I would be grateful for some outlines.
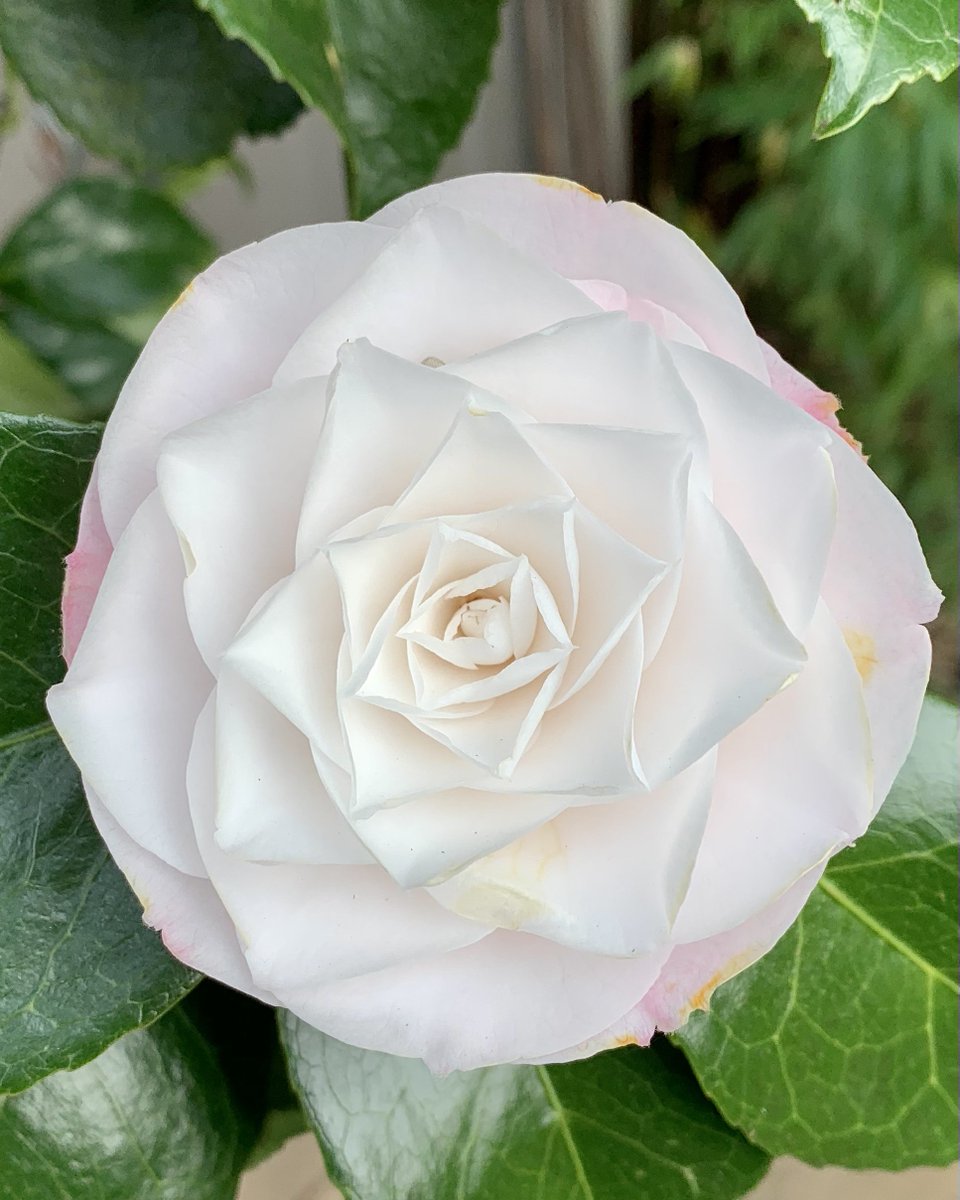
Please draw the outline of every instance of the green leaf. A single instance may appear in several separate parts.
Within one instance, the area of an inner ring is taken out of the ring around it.
[[[867,836],[833,862],[793,928],[763,960],[716,991],[709,1014],[695,1013],[677,1037],[704,1088],[726,1118],[773,1155],[791,1154],[812,1164],[897,1170],[916,1165],[943,1165],[957,1158],[957,936],[956,711],[948,704],[928,697],[914,748],[891,794]]]
[[[216,251],[210,240],[163,195],[113,178],[86,178],[65,184],[34,209],[14,230],[0,250],[0,292],[48,316],[71,324],[104,326],[119,333],[146,333],[188,282],[209,263]]]
[[[292,90],[273,81],[265,67],[245,46],[225,40],[214,23],[188,0],[59,0],[0,0],[0,47],[35,98],[49,104],[64,126],[96,153],[116,159],[137,175],[158,174],[172,167],[196,165],[227,154],[237,134],[274,132],[284,127],[301,109]]]
[[[475,0],[466,7],[445,0],[288,0],[282,5],[266,5],[259,0],[197,0],[214,15],[227,35],[244,39],[280,77],[292,84],[307,103],[324,109],[339,132],[346,151],[352,214],[363,218],[398,195],[429,182],[443,154],[454,146],[472,111],[478,91],[488,76],[491,51],[497,37],[499,0]]]
[[[60,649],[60,597],[63,580],[63,560],[74,545],[81,499],[99,443],[99,429],[51,420],[0,414],[0,655],[0,739],[17,739],[24,731],[47,721],[44,700],[46,689],[63,675]]]
[[[109,413],[140,351],[139,344],[100,325],[70,324],[23,305],[11,305],[6,314],[6,325],[61,382],[69,389],[71,410],[47,407],[33,409],[73,418],[99,419]],[[0,389],[4,382],[0,376]]]
[[[32,354],[28,346],[0,324],[0,411],[28,415],[45,414],[74,419],[80,415],[80,407],[75,399],[52,372]]]
[[[181,1012],[174,1012],[149,1028],[127,1034],[96,1059],[77,1070],[53,1074],[23,1094],[0,1100],[0,1200],[181,1200],[232,1200],[236,1189],[239,1157],[238,1128],[227,1091],[207,1045]]]
[[[817,112],[814,133],[820,139],[840,132],[858,122],[870,108],[887,100],[902,83],[912,83],[926,74],[941,82],[958,67],[958,8],[956,0],[796,0],[809,21],[821,25],[825,54],[833,60],[830,75]]]
[[[623,1049],[579,1063],[545,1067],[498,1067],[435,1078],[421,1062],[344,1046],[284,1012],[280,1021],[292,1077],[321,1144],[331,1177],[348,1200],[550,1200],[636,1200],[641,1196],[665,1200],[732,1200],[743,1195],[765,1173],[768,1158],[725,1124],[699,1090],[681,1055],[660,1039],[649,1050]]]
[[[0,415],[0,712],[0,1091],[19,1091],[52,1071],[86,1062],[124,1032],[154,1019],[189,990],[197,978],[166,953],[157,935],[143,926],[139,907],[91,823],[77,772],[45,717],[44,691],[63,674],[59,648],[59,603],[64,557],[74,543],[80,499],[98,443],[98,430],[44,419]]]

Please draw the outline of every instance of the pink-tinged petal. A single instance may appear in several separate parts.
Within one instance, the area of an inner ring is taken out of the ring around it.
[[[623,286],[629,299],[647,300],[676,315],[702,339],[709,350],[766,381],[768,377],[758,339],[735,292],[702,252],[682,231],[628,201],[606,205],[600,197],[566,181],[528,175],[489,173],[434,184],[393,201],[369,220],[381,225],[401,226],[426,205],[443,204],[469,214],[525,253],[572,280],[602,280]]]
[[[422,889],[403,891],[379,866],[313,865],[249,862],[219,850],[214,837],[216,798],[214,706],[211,700],[198,721],[187,774],[190,805],[200,853],[212,883],[234,923],[256,984],[276,993],[278,988],[319,988],[323,983],[379,971],[420,958],[447,954],[487,936],[486,927],[448,913]]]
[[[657,657],[643,669],[636,714],[636,748],[648,785],[655,787],[693,763],[760,708],[802,666],[805,651],[785,625],[756,566],[727,522],[700,492],[691,491],[682,575],[671,622]]]
[[[930,647],[928,632],[919,626],[935,618],[943,598],[928,571],[915,529],[901,505],[858,454],[836,436],[829,446],[838,488],[837,527],[824,579],[823,596],[843,633],[860,672],[873,740],[875,805],[879,808],[911,746],[929,673]]]
[[[821,389],[784,360],[776,350],[765,342],[761,341],[761,347],[770,378],[770,386],[782,397],[812,416],[838,435],[862,456],[862,446],[841,424],[837,415],[841,406],[836,396]]]
[[[343,342],[364,336],[383,349],[413,361],[459,359],[570,317],[594,314],[598,309],[571,282],[457,209],[434,203],[409,214],[409,219],[362,276],[309,326],[288,354],[275,379],[280,382],[331,371]]]
[[[702,338],[674,313],[651,301],[637,296],[630,296],[622,286],[606,280],[572,280],[580,290],[599,307],[608,312],[625,312],[632,320],[648,324],[661,339],[677,341],[701,349],[707,349]]]
[[[279,989],[280,1002],[312,1025],[347,1043],[406,1057],[422,1058],[438,1074],[534,1058],[582,1041],[609,1025],[654,983],[666,953],[636,958],[617,958],[587,954],[529,935],[500,930],[464,949],[356,978],[308,989]]]
[[[53,722],[92,790],[127,834],[166,862],[186,874],[204,875],[188,813],[185,772],[194,723],[213,684],[189,632],[183,600],[183,561],[176,535],[169,523],[158,492],[154,492],[142,503],[116,546],[83,636],[64,680],[48,692],[47,705]]]
[[[632,1044],[648,1045],[656,1030],[669,1033],[681,1028],[694,1010],[706,1010],[715,989],[751,965],[768,952],[793,924],[825,869],[823,864],[810,871],[766,909],[735,928],[702,941],[676,947],[670,954],[655,983],[637,1004],[602,1033],[556,1054],[535,1060],[541,1062],[563,1062],[586,1058],[603,1051]]]
[[[155,465],[161,441],[168,433],[267,389],[278,366],[303,329],[360,274],[390,237],[371,224],[331,223],[286,231],[222,257],[199,276],[159,323],[124,386],[104,434],[100,460],[100,489],[105,525],[114,542],[155,482]]]
[[[68,665],[72,660],[86,626],[113,550],[113,545],[104,526],[97,483],[98,467],[96,462],[82,503],[76,547],[67,557],[65,579],[61,605],[63,642],[62,646],[64,658]]]
[[[686,346],[673,346],[671,352],[682,378],[697,402],[708,435],[714,503],[742,541],[765,580],[782,617],[795,636],[802,639],[816,607],[836,520],[836,489],[832,466],[826,450],[831,434],[765,386],[734,367]]]
[[[178,431],[164,440],[157,465],[159,488],[168,515],[179,537],[185,561],[184,601],[193,636],[208,666],[215,672],[220,657],[259,598],[294,568],[296,528],[304,491],[326,407],[326,379],[312,379],[264,393]]]
[[[209,880],[181,873],[144,849],[124,832],[89,788],[87,794],[92,816],[113,858],[124,874],[144,909],[143,920],[148,927],[159,931],[168,951],[188,966],[269,1004],[277,1004],[276,997],[255,984],[240,947],[235,929]]]
[[[358,839],[321,782],[308,740],[258,692],[227,666],[218,678],[216,705],[217,792],[215,841],[222,851],[250,861],[349,865],[368,864],[374,859]]]
[[[707,819],[713,786],[715,754],[711,754],[652,793],[640,793],[605,804],[571,808],[497,852],[481,859],[430,892],[454,912],[503,928],[535,934],[590,953],[629,957],[657,952],[669,941],[671,928],[684,897]]]
[[[785,888],[861,834],[870,819],[872,799],[872,764],[870,738],[859,678],[843,639],[826,606],[821,603],[807,638],[808,661],[796,679],[720,743],[712,808],[686,897],[674,928],[676,942],[695,942],[736,926],[768,906]]]

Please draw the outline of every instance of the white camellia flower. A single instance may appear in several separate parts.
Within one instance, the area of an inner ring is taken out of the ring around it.
[[[423,1058],[437,1070],[571,1058],[677,1026],[722,981],[763,954],[792,922],[831,855],[862,833],[886,794],[911,742],[930,663],[926,622],[940,603],[908,518],[840,431],[833,402],[760,343],[730,287],[683,234],[632,204],[610,204],[563,181],[493,174],[430,187],[397,201],[368,221],[296,229],[226,256],[204,273],[156,329],[108,421],[63,599],[68,676],[49,694],[50,713],[82,771],[95,822],[171,951],[184,961],[354,1044]]]

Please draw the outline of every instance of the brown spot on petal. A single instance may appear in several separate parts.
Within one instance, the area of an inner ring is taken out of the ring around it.
[[[542,186],[557,190],[572,190],[582,193],[595,200],[602,201],[603,197],[597,193],[576,182],[558,177],[536,175],[532,178]]]
[[[719,986],[737,974],[747,966],[755,959],[756,955],[752,953],[741,953],[736,955],[710,977],[688,1000],[684,1007],[683,1016],[684,1020],[693,1010],[708,1011],[712,995]]]
[[[875,641],[871,635],[862,631],[851,629],[844,629],[843,635],[863,683],[868,683],[878,662]]]
[[[169,311],[172,311],[182,305],[194,289],[195,281],[190,281],[170,307]]]

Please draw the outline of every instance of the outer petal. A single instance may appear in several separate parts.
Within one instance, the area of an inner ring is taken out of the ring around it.
[[[256,601],[294,567],[296,530],[304,490],[324,414],[326,379],[312,379],[262,394],[177,432],[165,440],[158,461],[158,481],[166,510],[180,538],[187,570],[184,592],[187,614],[196,643],[212,671]]]
[[[249,863],[219,850],[212,835],[215,809],[214,712],[211,702],[199,719],[187,773],[191,809],[201,854],[211,880],[235,924],[255,982],[275,992],[279,988],[313,987],[329,980],[344,979],[434,954],[445,954],[485,937],[486,927],[449,914],[423,891],[403,891],[377,866],[306,866],[283,863]]]
[[[684,1024],[692,1011],[708,1009],[710,997],[716,988],[766,954],[792,925],[823,872],[825,863],[810,871],[766,909],[735,928],[705,940],[676,947],[670,954],[655,983],[637,1004],[602,1033],[582,1043],[536,1061],[561,1062],[582,1059],[612,1048],[630,1044],[648,1045],[655,1031],[672,1032]]]
[[[572,280],[605,280],[622,285],[630,299],[648,300],[674,313],[702,338],[711,351],[766,381],[767,375],[759,342],[734,291],[694,243],[680,230],[630,202],[605,204],[600,197],[564,180],[536,176],[489,173],[427,186],[392,202],[370,219],[376,223],[399,227],[424,205],[442,203],[468,213],[524,252]]]
[[[154,485],[154,465],[164,435],[267,388],[278,365],[306,325],[355,279],[390,237],[371,224],[332,223],[290,230],[222,257],[195,280],[156,328],[123,389],[105,431],[100,457],[100,493],[106,528],[115,542],[139,504]]]
[[[772,699],[721,743],[711,813],[687,895],[673,933],[678,942],[697,941],[738,925],[773,902],[792,883],[859,835],[870,818],[872,795],[872,768],[869,732],[857,673],[840,633],[825,606],[821,605],[809,632],[808,661],[796,681]]]
[[[769,373],[771,387],[781,396],[825,425],[860,453],[861,446],[842,426],[837,416],[840,406],[836,396],[823,390],[809,380],[783,359],[775,349],[765,342],[761,342],[762,353]]]
[[[68,664],[72,661],[81,637],[85,629],[104,575],[113,552],[113,545],[104,526],[97,483],[98,467],[96,461],[82,502],[76,548],[67,556],[65,578],[61,606],[63,634],[63,656]]]
[[[927,568],[914,526],[898,501],[854,450],[835,437],[829,447],[838,486],[838,521],[823,584],[823,596],[843,632],[861,674],[873,741],[875,805],[882,803],[912,743],[930,668],[930,646],[928,632],[918,626],[936,617],[942,597]]]
[[[471,947],[354,979],[306,990],[281,989],[280,1001],[303,1019],[340,1040],[367,1048],[424,1059],[434,1071],[442,1073],[533,1058],[582,1041],[609,1025],[651,986],[663,961],[663,954],[631,959],[584,954],[529,935],[498,930]]]
[[[213,684],[189,633],[182,597],[183,561],[175,535],[156,491],[142,504],[116,547],[85,632],[64,681],[49,691],[46,703],[54,723],[89,784],[126,833],[157,856],[187,874],[204,875],[187,809],[185,770],[194,723]]]
[[[159,931],[167,950],[188,966],[269,1004],[277,1004],[276,997],[255,985],[240,947],[235,928],[208,879],[183,874],[148,852],[126,835],[92,792],[87,788],[87,796],[93,818],[104,841],[144,908],[143,920],[148,926]]]
[[[734,367],[691,347],[676,345],[670,351],[685,382],[695,398],[706,427],[710,453],[714,503],[739,536],[765,580],[787,626],[801,639],[814,613],[835,524],[836,494],[833,471],[826,449],[830,434],[771,390]]]
[[[399,232],[359,280],[306,329],[277,373],[277,382],[330,372],[338,349],[347,340],[365,336],[384,349],[414,361],[458,359],[568,318],[597,312],[596,307],[575,286],[520,248],[514,247],[462,212],[434,203],[411,213]]]

